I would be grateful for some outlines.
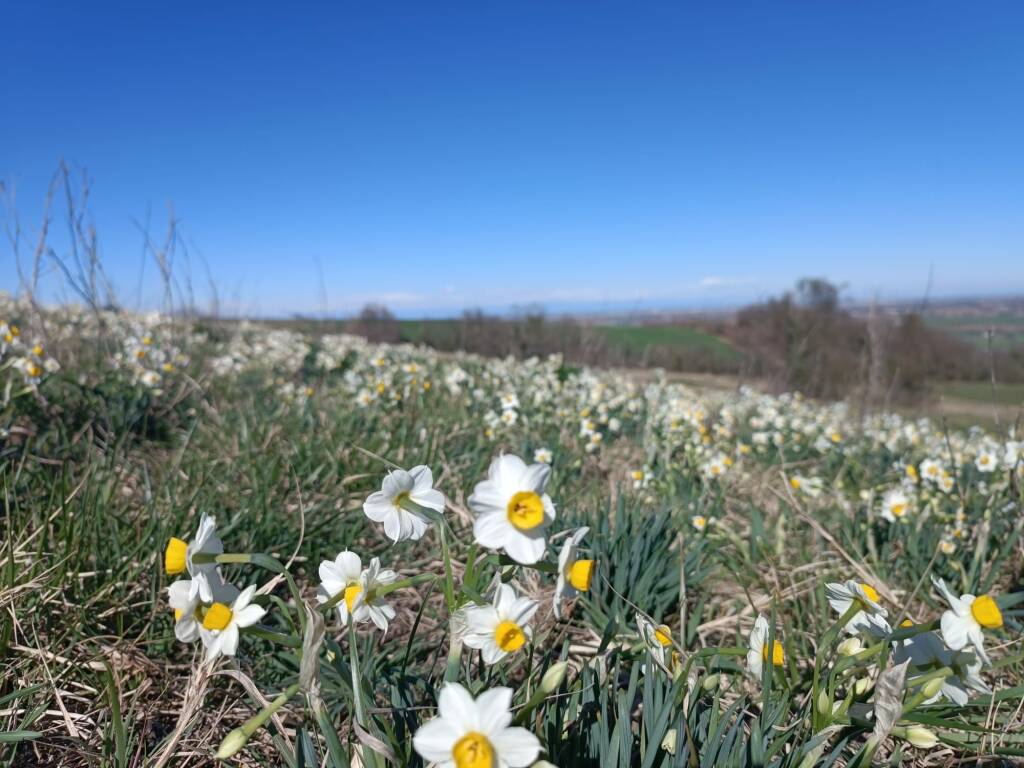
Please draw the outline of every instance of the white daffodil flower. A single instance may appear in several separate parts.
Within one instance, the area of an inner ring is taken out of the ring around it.
[[[216,563],[194,563],[194,556],[200,553],[210,556],[216,556],[222,554],[224,550],[222,542],[216,533],[216,518],[203,513],[196,535],[190,544],[181,539],[171,537],[165,551],[165,570],[170,575],[177,575],[187,571],[191,578],[191,587],[204,604],[215,601],[214,591],[219,589],[224,583],[221,577]]]
[[[778,639],[774,637],[771,650],[768,646],[769,625],[767,619],[762,615],[758,615],[748,639],[748,651],[746,657],[748,671],[756,680],[761,680],[763,673],[763,664],[770,659],[774,667],[780,667],[785,664],[784,647]]]
[[[525,728],[511,726],[512,716],[510,709],[512,690],[503,686],[485,692],[475,699],[459,683],[445,683],[438,698],[438,717],[427,722],[416,731],[413,740],[414,749],[424,760],[441,768],[524,768],[534,763],[540,753],[540,743],[536,736]]]
[[[375,522],[383,523],[385,534],[394,542],[420,539],[430,526],[431,520],[418,510],[408,508],[402,504],[407,501],[443,514],[445,506],[445,496],[433,488],[432,472],[428,466],[420,465],[408,471],[398,469],[391,472],[383,479],[382,490],[372,493],[363,504],[364,512],[369,519]]]
[[[974,653],[953,651],[947,648],[938,634],[934,632],[925,632],[894,643],[893,662],[899,664],[909,659],[913,666],[923,672],[938,666],[951,668],[955,674],[945,678],[938,693],[923,703],[932,703],[942,696],[961,707],[969,700],[969,689],[984,695],[992,691],[978,675],[983,665]]]
[[[679,657],[673,643],[671,628],[664,624],[658,625],[654,624],[642,614],[638,612],[636,618],[640,636],[656,664],[664,670],[667,674],[672,675]]]
[[[902,490],[897,488],[889,490],[884,494],[882,504],[882,517],[891,523],[898,523],[910,510],[910,501],[906,493]]]
[[[462,639],[466,646],[481,651],[483,660],[488,665],[495,663],[509,654],[518,651],[533,635],[528,623],[537,611],[538,603],[534,600],[523,597],[517,597],[513,588],[506,584],[499,584],[495,591],[493,603],[489,605],[470,607],[465,614],[465,631]]]
[[[585,592],[589,591],[593,574],[594,561],[589,559],[577,559],[577,549],[580,543],[589,531],[589,527],[584,526],[571,533],[563,545],[559,554],[556,587],[553,599],[553,611],[556,618],[561,618],[561,603],[563,599],[572,599],[580,592]]]
[[[199,639],[201,621],[198,615],[198,609],[201,604],[197,589],[193,589],[193,581],[184,579],[176,581],[167,587],[169,605],[173,609],[175,617],[175,635],[180,642],[190,643]]]
[[[950,649],[958,651],[971,644],[982,662],[987,665],[990,661],[984,649],[983,629],[997,629],[1003,626],[1003,618],[1000,610],[994,599],[988,595],[975,596],[969,593],[956,597],[948,588],[942,579],[932,577],[936,589],[951,607],[941,615],[940,626],[943,640]]]
[[[230,607],[217,601],[207,608],[199,631],[206,650],[206,661],[211,662],[221,655],[234,656],[237,652],[240,630],[256,623],[265,615],[266,609],[251,602],[257,587],[253,585],[246,588],[235,598]]]
[[[318,602],[325,603],[340,593],[344,595],[336,607],[342,626],[347,626],[351,617],[356,624],[371,621],[385,633],[388,629],[389,621],[395,617],[395,610],[381,597],[372,597],[368,603],[365,596],[371,595],[376,587],[392,583],[397,580],[397,573],[390,569],[381,569],[379,558],[372,558],[369,567],[364,570],[359,556],[349,550],[339,553],[335,561],[322,561],[319,567],[320,585],[317,596]]]
[[[491,462],[487,479],[478,483],[469,499],[469,506],[476,516],[474,524],[474,534],[476,542],[489,549],[503,549],[516,562],[527,565],[536,563],[544,556],[546,545],[544,530],[556,517],[555,505],[544,491],[550,474],[550,466],[538,463],[528,466],[516,455],[501,455]]]
[[[879,604],[880,597],[877,592],[871,585],[850,580],[842,583],[826,583],[826,596],[831,606],[841,617],[854,605],[858,605],[861,609],[851,617],[844,628],[847,633],[852,634],[862,631],[877,637],[885,636],[892,631],[886,619],[887,610]]]

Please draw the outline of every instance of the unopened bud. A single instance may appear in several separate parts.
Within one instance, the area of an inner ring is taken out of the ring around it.
[[[710,692],[716,689],[721,683],[721,675],[709,675],[703,679],[701,684],[704,691]]]
[[[938,737],[932,730],[918,725],[910,725],[905,730],[905,739],[914,746],[923,749],[930,749],[938,743]]]
[[[672,728],[667,731],[661,743],[661,748],[669,754],[674,755],[676,754],[677,744],[677,729]]]
[[[922,686],[921,691],[926,699],[930,699],[938,695],[945,681],[946,677],[937,677],[928,681]]]
[[[863,648],[863,642],[857,637],[850,637],[840,643],[837,648],[837,651],[840,656],[847,657],[852,656],[860,652]]]
[[[854,690],[857,695],[861,695],[870,688],[871,684],[870,678],[865,677],[856,679],[854,686]]]
[[[819,692],[816,703],[817,708],[819,713],[831,715],[833,707],[832,706],[832,701],[826,688],[822,688]]]
[[[222,741],[215,756],[218,760],[226,760],[230,758],[243,748],[248,741],[249,737],[242,728],[237,728],[229,733]]]
[[[545,695],[549,695],[560,687],[565,678],[568,667],[567,662],[561,661],[553,664],[544,674],[541,681],[541,689]]]

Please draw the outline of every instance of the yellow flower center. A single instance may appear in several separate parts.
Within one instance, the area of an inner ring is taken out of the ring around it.
[[[654,635],[657,642],[664,647],[670,646],[672,643],[671,629],[666,625],[661,625],[656,628]]]
[[[362,591],[362,587],[357,584],[346,587],[344,594],[344,599],[347,607],[350,612],[353,610],[353,606],[358,596]]]
[[[878,603],[880,599],[878,592],[870,584],[862,583],[858,586],[860,586],[865,596],[874,603]]]
[[[593,560],[577,560],[571,567],[569,571],[568,578],[571,585],[578,591],[585,592],[590,589],[593,573]]]
[[[170,575],[176,575],[181,573],[185,570],[186,566],[187,543],[180,539],[172,537],[168,543],[165,552],[165,570]]]
[[[180,609],[174,609],[174,613],[175,621],[179,621],[183,615],[183,611]]]
[[[526,640],[525,634],[520,626],[514,622],[506,620],[499,623],[495,631],[495,640],[498,646],[505,652],[514,652],[523,646]]]
[[[893,516],[898,518],[903,516],[906,511],[907,505],[902,503],[896,503],[891,506],[890,511]]]
[[[544,518],[544,509],[542,500],[537,493],[530,491],[522,491],[513,495],[507,506],[507,518],[519,530],[530,530],[540,525]]]
[[[394,499],[394,506],[399,509],[401,509],[404,503],[410,499],[410,493],[403,491],[398,494]]]
[[[913,622],[910,618],[906,618],[900,623],[900,627],[905,628],[909,628],[914,626]]]
[[[491,768],[494,764],[494,751],[489,741],[483,734],[476,732],[469,732],[460,738],[452,748],[452,754],[456,768]]]
[[[771,655],[771,661],[774,666],[783,666],[785,657],[784,654],[784,649],[782,645],[778,640],[774,640],[773,643]],[[769,649],[766,643],[762,650],[763,661],[769,661]]]
[[[1000,610],[994,599],[988,595],[981,595],[975,599],[971,606],[971,612],[975,620],[983,627],[989,629],[996,629],[1003,626],[1003,618]]]
[[[986,455],[982,455],[979,459],[979,463],[983,466],[984,466],[988,465],[990,461],[990,457]]]
[[[209,630],[222,630],[226,628],[232,619],[232,611],[228,606],[222,603],[214,602],[207,610],[203,620],[203,627]]]

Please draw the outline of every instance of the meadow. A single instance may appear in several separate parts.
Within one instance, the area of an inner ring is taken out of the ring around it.
[[[0,766],[382,766],[710,768],[716,766],[1014,765],[1024,757],[1023,443],[1013,423],[967,428],[745,388],[700,388],[669,379],[569,364],[559,356],[497,359],[254,323],[223,324],[76,307],[43,308],[0,297],[0,470],[4,529],[0,565]]]

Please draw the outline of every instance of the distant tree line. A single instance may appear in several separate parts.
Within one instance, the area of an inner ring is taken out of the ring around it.
[[[953,380],[987,380],[994,371],[1000,382],[1024,381],[1024,349],[986,351],[927,324],[917,311],[894,316],[873,310],[867,318],[854,316],[841,306],[839,287],[822,278],[806,278],[782,296],[743,308],[731,319],[690,324],[726,340],[739,354],[724,356],[705,346],[680,344],[612,344],[602,329],[573,319],[547,317],[541,308],[529,307],[508,318],[490,315],[478,309],[468,309],[457,319],[408,323],[406,329],[384,305],[368,304],[344,329],[378,342],[413,341],[444,351],[461,350],[482,355],[528,357],[559,353],[572,363],[611,367],[658,367],[673,371],[735,374],[758,379],[777,391],[800,391],[809,396],[830,399],[858,397],[875,406],[928,396],[930,383]]]

